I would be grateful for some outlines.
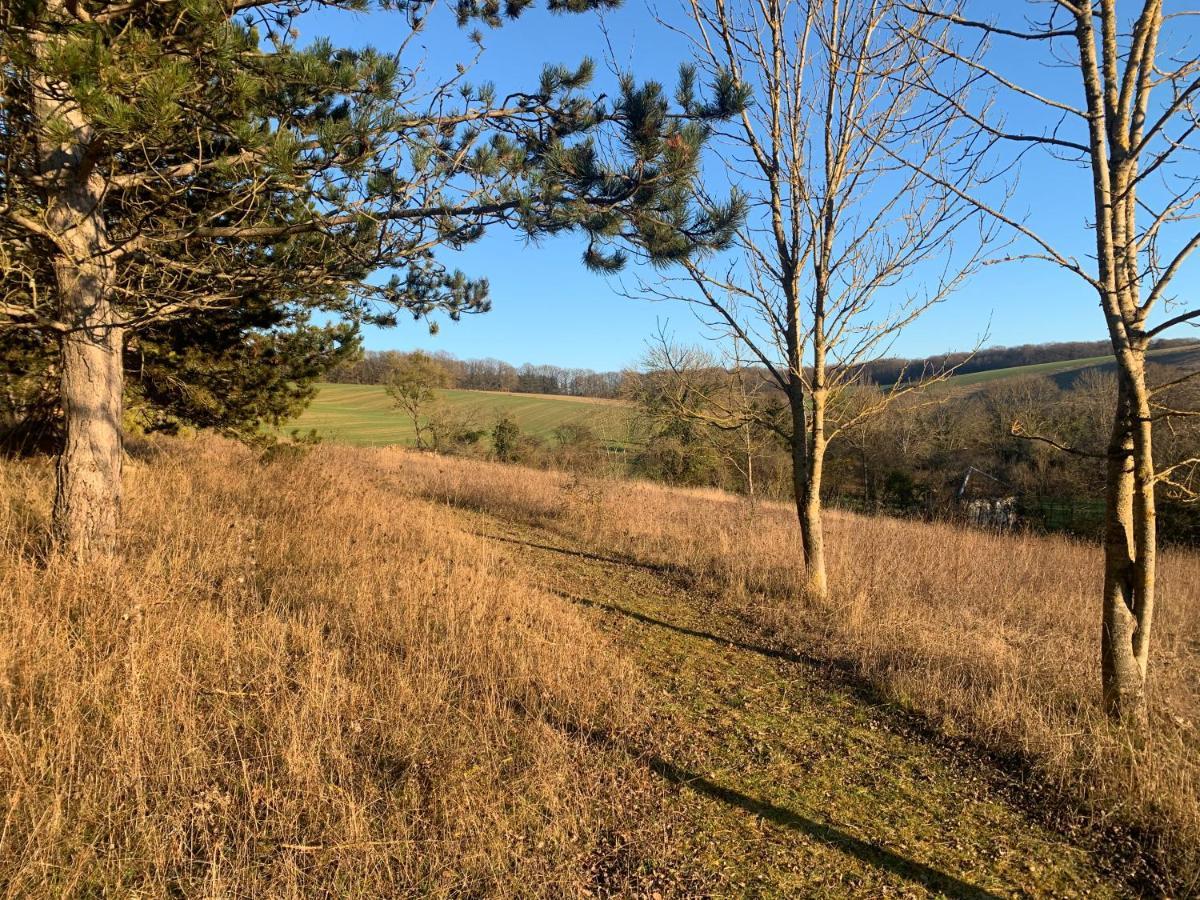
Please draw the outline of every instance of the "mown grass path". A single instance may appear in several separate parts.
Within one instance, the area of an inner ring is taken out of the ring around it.
[[[592,554],[562,534],[475,513],[463,513],[473,531],[490,538],[532,579],[595,618],[639,664],[646,678],[651,728],[631,751],[667,783],[665,857],[644,863],[672,874],[681,894],[729,897],[1107,897],[1131,895],[1131,890],[1101,870],[1089,852],[1048,827],[1021,802],[1012,783],[989,766],[922,737],[890,709],[872,702],[851,684],[800,655],[758,645],[737,618],[685,589],[656,568]]]

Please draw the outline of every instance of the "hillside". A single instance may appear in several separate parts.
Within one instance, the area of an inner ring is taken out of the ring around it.
[[[951,790],[919,765],[880,759],[857,771],[850,760],[873,753],[871,742],[804,706],[820,704],[820,684],[837,686],[834,704],[869,728],[933,742],[967,765],[966,779],[992,784],[997,759],[1010,763],[1015,793],[1080,839],[1080,825],[1099,830],[1105,847],[1133,855],[1118,865],[1128,875],[1174,872],[1177,895],[1188,896],[1200,878],[1200,695],[1200,553],[1169,549],[1160,555],[1159,647],[1153,695],[1154,743],[1139,749],[1110,727],[1100,707],[1095,615],[1102,582],[1098,548],[1073,541],[830,511],[826,520],[833,592],[824,606],[804,602],[794,510],[787,504],[751,503],[718,491],[664,488],[632,480],[592,481],[498,465],[411,455],[397,469],[417,493],[478,514],[474,531],[515,547],[522,559],[538,559],[542,579],[570,601],[650,637],[669,710],[687,709],[699,728],[671,726],[682,752],[695,752],[696,790],[787,828],[856,819],[852,808],[837,810],[839,796],[912,811],[911,829],[893,820],[883,831],[909,847],[931,828],[917,809]],[[1012,882],[997,895],[1075,896],[1079,887],[1045,887],[1060,873],[1033,855],[1026,869],[1033,879],[1022,892]],[[759,665],[762,657],[793,664],[747,678],[721,667]],[[1008,851],[994,845],[982,867],[998,871]],[[831,740],[837,762],[822,770],[820,744]],[[990,897],[958,882],[947,896]],[[734,825],[708,822],[692,826],[705,835]],[[975,794],[962,811],[1001,801]],[[848,795],[820,775],[845,776]],[[764,840],[779,841],[779,829],[765,828]],[[797,887],[783,896],[806,896],[813,889]],[[805,867],[784,854],[777,865]],[[1153,895],[1173,889],[1142,886]]]
[[[831,514],[840,592],[825,609],[795,603],[794,522],[782,506],[749,507],[727,495],[573,477],[410,452],[329,446],[262,465],[243,447],[207,440],[165,440],[134,449],[119,562],[88,572],[38,554],[53,471],[45,462],[0,463],[0,642],[6,691],[0,710],[0,782],[8,799],[0,858],[0,879],[10,895],[711,897],[780,896],[1118,897],[1149,889],[1164,860],[1183,865],[1195,849],[1197,767],[1193,737],[1164,723],[1152,757],[1107,738],[1095,702],[1090,599],[1095,589],[1092,550],[1064,541],[958,532],[944,527]],[[1156,713],[1194,717],[1199,559],[1165,553],[1162,664],[1156,675]],[[1023,754],[1030,770],[1000,768],[979,746]],[[1132,771],[1135,788],[1119,805],[1106,802]],[[1154,825],[1132,843],[1126,828]]]
[[[1083,372],[1089,370],[1112,371],[1116,368],[1111,356],[1104,355],[1071,360],[996,369],[954,376],[945,383],[945,389],[966,388],[1006,379],[1039,376],[1052,377],[1064,386],[1069,386]],[[1146,356],[1154,364],[1200,368],[1200,344],[1180,348],[1176,347],[1150,351]]]
[[[461,390],[438,391],[446,407],[456,415],[466,416],[479,427],[489,430],[502,415],[509,415],[524,432],[542,438],[549,438],[556,427],[567,424],[589,426],[606,442],[621,443],[627,439],[629,408],[620,402],[587,398]],[[412,424],[401,410],[397,410],[383,387],[378,385],[322,384],[313,402],[303,414],[285,426],[284,431],[315,429],[324,439],[360,446],[380,446],[413,443]]]
[[[581,397],[452,389],[438,392],[447,409],[488,431],[502,415],[509,415],[525,433],[547,439],[559,425],[585,425],[594,429],[604,442],[620,446],[628,441],[631,407],[620,401]],[[314,429],[326,440],[360,446],[382,446],[413,443],[413,428],[403,412],[395,409],[384,388],[378,385],[322,384],[310,407],[281,431]],[[1005,368],[954,376],[934,389],[941,391],[971,390],[1007,379],[1041,376],[1055,379],[1061,386],[1068,387],[1086,370],[1110,371],[1114,366],[1110,357],[1098,356],[1072,360]],[[1148,357],[1157,364],[1200,368],[1200,345],[1153,350]]]

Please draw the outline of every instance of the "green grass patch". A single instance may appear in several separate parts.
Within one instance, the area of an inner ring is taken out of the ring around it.
[[[595,399],[463,390],[438,391],[444,405],[455,414],[468,417],[479,427],[489,431],[503,414],[511,417],[524,433],[548,439],[559,425],[584,425],[590,427],[607,443],[622,445],[627,442],[632,408],[622,402]],[[402,411],[394,408],[392,400],[381,385],[321,384],[313,403],[299,416],[282,427],[283,434],[298,429],[304,432],[314,429],[325,440],[361,446],[379,446],[415,443],[412,423]]]
[[[1115,362],[1110,354],[1092,357],[997,369],[954,376],[945,382],[945,387],[951,389],[971,387],[1009,378],[1036,376],[1051,376],[1074,375],[1088,369],[1112,370]],[[1147,355],[1151,361],[1165,365],[1195,366],[1200,363],[1200,345],[1184,347],[1171,347],[1150,351]]]

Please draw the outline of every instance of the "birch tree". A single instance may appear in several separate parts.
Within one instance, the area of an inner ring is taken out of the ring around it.
[[[1027,245],[1020,258],[1047,261],[1076,277],[1097,298],[1117,369],[1117,390],[1104,457],[1106,506],[1101,644],[1103,703],[1111,718],[1144,725],[1156,585],[1156,491],[1197,499],[1194,476],[1200,458],[1193,452],[1162,468],[1155,463],[1154,426],[1197,415],[1195,407],[1180,408],[1170,401],[1171,391],[1200,374],[1190,371],[1154,384],[1146,368],[1150,342],[1181,326],[1200,324],[1200,305],[1176,284],[1200,242],[1196,205],[1199,200],[1200,62],[1194,39],[1199,8],[1186,4],[1170,13],[1160,0],[1037,0],[1019,5],[1022,17],[974,15],[968,7],[924,8],[923,13],[952,25],[950,34],[922,36],[934,64],[925,72],[927,88],[946,112],[996,140],[1043,152],[1058,164],[1064,178],[1077,171],[1090,180],[1090,251],[1083,259],[1074,252],[1074,235],[1051,237],[995,208],[986,197],[931,171],[926,174],[1010,227]],[[994,99],[975,108],[940,81],[947,69],[966,74]],[[1007,67],[987,50],[1002,41],[1019,46],[1021,65]],[[1021,125],[1010,125],[1002,111],[1016,111]],[[1052,65],[1057,77],[1033,74],[1049,70],[1034,63]]]
[[[991,236],[977,209],[943,183],[975,184],[983,180],[976,141],[944,121],[931,128],[911,128],[924,100],[916,84],[927,48],[908,29],[925,38],[937,22],[890,0],[777,0],[731,5],[723,0],[687,0],[683,26],[674,25],[692,44],[697,68],[713,79],[729,78],[753,98],[730,124],[719,128],[713,146],[737,188],[745,194],[749,213],[735,240],[735,253],[681,262],[682,271],[642,288],[657,297],[689,301],[718,338],[736,342],[765,370],[786,399],[791,418],[783,436],[790,449],[793,495],[801,534],[808,595],[824,599],[828,591],[821,491],[826,448],[838,435],[918,385],[904,380],[852,415],[830,418],[840,395],[862,379],[862,363],[886,354],[903,328],[950,294],[979,262]],[[921,171],[899,163],[909,157],[922,160]]]

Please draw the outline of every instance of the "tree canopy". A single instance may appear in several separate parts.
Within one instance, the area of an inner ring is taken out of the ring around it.
[[[695,203],[690,189],[710,121],[744,105],[746,93],[729,78],[714,79],[712,100],[697,100],[690,75],[683,79],[675,111],[662,85],[624,78],[612,104],[586,95],[594,65],[548,65],[534,88],[501,96],[491,84],[471,84],[467,60],[442,75],[428,73],[410,48],[432,6],[425,2],[382,3],[405,23],[400,46],[390,51],[339,48],[323,37],[303,46],[296,24],[313,7],[364,10],[367,2],[223,0],[112,4],[95,0],[32,0],[5,6],[0,55],[0,328],[59,337],[62,402],[67,428],[55,513],[61,540],[78,548],[111,545],[119,498],[122,357],[128,335],[160,322],[195,320],[257,303],[295,315],[318,309],[354,323],[392,324],[404,313],[420,318],[440,309],[454,317],[488,308],[487,282],[447,267],[436,251],[461,249],[495,225],[511,226],[534,238],[573,229],[586,235],[585,265],[606,272],[625,264],[621,244],[634,238],[650,261],[665,262],[728,243],[742,202]],[[459,20],[499,24],[502,9],[491,1],[457,6]],[[552,10],[582,11],[612,0],[550,0]],[[514,0],[502,12],[513,18],[529,4]]]
[[[670,115],[662,86],[623,81],[620,98],[609,107],[584,95],[594,66],[548,66],[534,90],[498,97],[493,85],[468,83],[466,67],[432,83],[399,52],[339,49],[323,38],[300,47],[294,21],[309,4],[199,1],[172,4],[30,3],[10,7],[5,25],[0,190],[3,196],[3,324],[60,331],[75,327],[56,297],[55,251],[74,207],[62,194],[76,181],[100,202],[105,236],[96,250],[111,269],[117,322],[131,326],[237,305],[251,295],[327,309],[388,325],[401,310],[420,316],[440,307],[454,316],[487,308],[487,283],[449,269],[434,256],[438,247],[461,248],[495,224],[513,225],[534,236],[580,227],[588,236],[587,263],[604,270],[620,265],[621,255],[605,249],[631,227],[648,236],[652,255],[668,259],[723,238],[732,209],[696,209],[675,188],[693,174],[705,128],[695,121],[729,110],[739,101],[735,87],[724,85],[714,105],[692,105],[693,120]],[[425,4],[402,4],[410,38],[419,32]],[[459,17],[497,18],[494,4],[459,4]],[[526,3],[511,3],[504,14],[517,15]],[[395,270],[385,279],[370,278],[379,269]],[[322,5],[364,8],[357,2]],[[591,3],[552,4],[574,9]]]

